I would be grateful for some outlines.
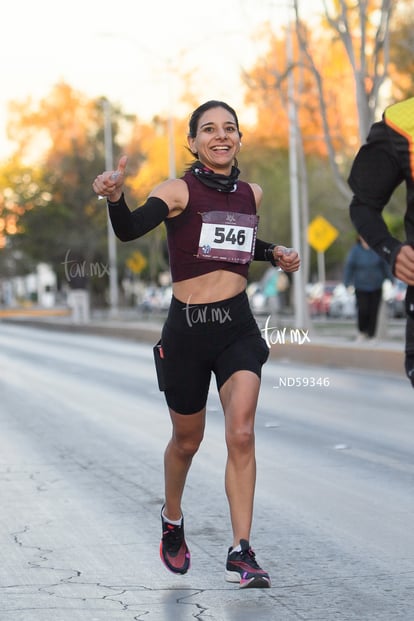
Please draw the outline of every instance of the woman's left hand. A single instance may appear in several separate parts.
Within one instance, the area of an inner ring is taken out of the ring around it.
[[[298,253],[292,248],[288,248],[284,246],[277,245],[273,250],[273,254],[278,267],[280,267],[283,271],[288,272],[294,272],[298,270],[300,266],[300,258]]]

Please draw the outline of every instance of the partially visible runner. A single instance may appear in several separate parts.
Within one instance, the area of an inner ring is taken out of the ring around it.
[[[407,284],[406,303],[407,319],[406,324],[405,371],[414,388],[414,97],[386,107],[380,122],[372,124],[366,143],[361,147],[354,160],[348,181],[354,195],[350,205],[350,217],[358,232],[366,241],[371,248],[387,261],[395,277]],[[406,209],[404,219],[406,240],[402,241],[392,235],[383,218],[383,211],[396,189],[404,181],[406,188]]]
[[[123,187],[127,158],[121,157],[117,171],[107,171],[97,177],[93,184],[94,192],[107,198],[111,221],[116,235],[123,241],[135,240],[165,221],[166,226],[173,290],[171,303],[156,352],[157,373],[168,406],[172,424],[172,435],[164,454],[165,502],[161,510],[162,532],[160,555],[167,568],[177,574],[185,574],[190,567],[190,552],[185,540],[182,498],[189,468],[203,438],[210,381],[214,373],[224,415],[227,458],[225,473],[225,489],[228,500],[233,537],[226,559],[225,578],[243,587],[270,587],[270,576],[258,564],[250,544],[256,475],[254,423],[261,378],[261,369],[268,357],[269,351],[250,309],[246,289],[249,266],[252,260],[267,261],[287,272],[299,270],[300,260],[297,252],[256,238],[258,219],[257,213],[262,197],[260,185],[240,181],[236,158],[241,146],[241,134],[236,113],[227,103],[213,100],[203,104],[193,112],[189,123],[188,144],[195,161],[182,177],[163,182],[152,191],[144,205],[131,212],[124,201]]]

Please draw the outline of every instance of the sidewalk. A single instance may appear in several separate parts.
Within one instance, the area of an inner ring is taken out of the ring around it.
[[[346,322],[325,318],[318,320],[313,320],[308,331],[292,329],[288,323],[285,330],[279,328],[277,332],[270,333],[267,318],[258,318],[258,324],[270,346],[271,358],[283,361],[296,362],[300,364],[314,364],[339,368],[357,368],[385,373],[391,373],[405,376],[404,365],[405,321],[390,322],[386,337],[360,342],[356,340],[356,329],[354,320]]]
[[[270,317],[258,316],[257,322],[270,348],[270,359],[308,365],[314,364],[339,368],[357,368],[405,376],[404,365],[404,340],[405,324],[404,320],[391,322],[387,329],[387,337],[373,342],[355,342],[355,322],[341,322],[330,319],[314,320],[309,330],[296,329],[292,327],[290,317],[284,317],[278,322],[273,322]],[[61,309],[51,310],[42,313],[39,309],[30,309],[20,313],[0,312],[0,321],[50,330],[63,330],[69,332],[102,335],[154,344],[159,338],[164,317],[160,315],[142,314],[133,309],[122,311],[115,317],[111,317],[108,312],[95,312],[89,324],[74,324],[68,312]]]

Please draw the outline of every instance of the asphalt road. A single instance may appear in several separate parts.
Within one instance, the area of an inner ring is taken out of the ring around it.
[[[272,589],[243,591],[223,580],[225,556],[231,540],[223,480],[225,458],[222,415],[212,381],[205,441],[191,468],[184,500],[187,540],[192,552],[192,570],[184,577],[175,577],[162,566],[158,554],[160,531],[159,511],[163,500],[162,455],[171,430],[163,399],[156,386],[150,345],[96,336],[49,331],[0,323],[0,546],[0,621],[251,621],[414,621],[414,392],[403,377],[270,361],[265,368],[257,418],[258,479],[252,543],[260,563],[272,576]]]

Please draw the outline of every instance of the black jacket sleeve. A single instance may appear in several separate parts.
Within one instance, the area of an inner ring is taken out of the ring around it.
[[[397,254],[402,244],[399,240],[392,236],[383,218],[382,213],[392,194],[404,178],[398,156],[394,148],[384,121],[380,121],[372,126],[366,143],[360,149],[353,163],[348,180],[353,196],[350,206],[350,217],[357,231],[366,241],[389,265],[393,266]]]

